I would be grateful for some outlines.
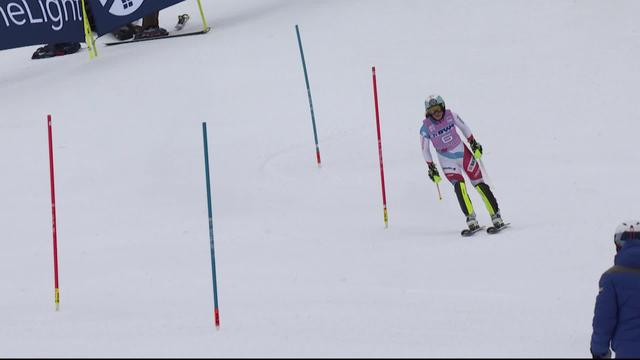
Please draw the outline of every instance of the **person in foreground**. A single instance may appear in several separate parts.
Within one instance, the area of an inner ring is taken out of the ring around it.
[[[614,260],[614,266],[607,270],[601,277],[599,283],[599,292],[596,299],[593,321],[593,330],[590,349],[593,359],[602,359],[611,358],[611,349],[615,352],[616,358],[640,358],[640,220],[624,221],[617,227],[614,236],[614,241],[617,253]]]

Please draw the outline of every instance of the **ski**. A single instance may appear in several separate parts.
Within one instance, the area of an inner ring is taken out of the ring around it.
[[[182,30],[190,18],[191,17],[187,14],[183,14],[178,16],[178,21],[176,25],[175,26],[175,30],[178,30],[176,31]]]
[[[490,234],[495,234],[501,231],[506,228],[511,224],[509,223],[504,223],[504,225],[498,228],[492,226],[488,228],[487,229],[487,233]]]
[[[150,38],[137,39],[122,41],[105,43],[106,46],[110,46],[117,45],[133,43],[163,39],[180,37],[187,36],[204,34],[208,33],[211,29],[209,26],[206,30],[202,30],[198,31],[185,33],[175,34],[170,33],[169,35],[161,36]]]
[[[462,236],[465,237],[471,236],[476,233],[485,228],[485,226],[479,226],[479,227],[473,230],[467,229],[462,230],[461,233]]]

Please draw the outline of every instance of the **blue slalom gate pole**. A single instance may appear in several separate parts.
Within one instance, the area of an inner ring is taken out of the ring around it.
[[[206,124],[204,121],[202,124],[204,148],[205,169],[206,175],[207,202],[208,208],[209,235],[210,239],[211,262],[213,285],[214,307],[214,319],[215,325],[219,330],[220,324],[217,290],[217,279],[215,261],[214,236],[213,231],[213,222],[212,209],[209,164],[208,148],[207,129]]]
[[[306,64],[298,25],[295,25],[296,33],[302,62],[305,80],[307,90],[313,129],[316,152],[317,163],[320,168],[321,165],[320,152],[319,148],[317,132],[316,127],[315,117],[313,105]]]

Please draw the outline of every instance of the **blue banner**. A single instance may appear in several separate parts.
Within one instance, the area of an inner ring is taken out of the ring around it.
[[[171,6],[185,0],[89,0],[96,28],[95,30],[100,36],[113,31],[122,26],[140,19],[147,15],[164,8]]]
[[[63,42],[84,42],[84,37],[81,0],[0,0],[0,50],[34,45]]]

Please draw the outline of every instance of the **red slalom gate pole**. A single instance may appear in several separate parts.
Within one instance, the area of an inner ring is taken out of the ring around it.
[[[59,287],[58,270],[57,241],[56,217],[55,198],[54,171],[54,167],[52,137],[52,120],[50,114],[47,118],[48,128],[49,155],[50,171],[51,201],[52,215],[53,244],[54,272],[55,300],[56,311],[59,311],[60,297]]]
[[[377,131],[378,145],[379,158],[381,181],[383,203],[384,217],[385,228],[388,228],[388,216],[386,196],[385,183],[383,164],[382,146],[380,126],[379,111],[377,89],[377,84],[375,66],[372,67],[373,88],[374,94],[375,110]]]

